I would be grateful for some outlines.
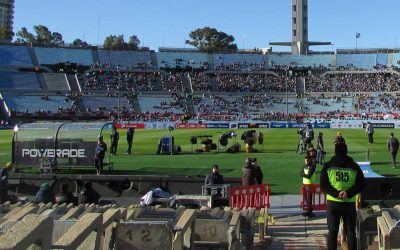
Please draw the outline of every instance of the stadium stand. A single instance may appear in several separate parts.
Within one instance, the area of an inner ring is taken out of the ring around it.
[[[26,73],[22,72],[12,72],[0,71],[0,88],[2,89],[15,90],[29,90],[33,91],[34,90],[36,91],[41,89],[41,86],[37,77],[35,73],[29,72]]]
[[[33,66],[33,64],[27,47],[25,46],[16,46],[4,45],[0,45],[0,65],[21,66]]]
[[[207,54],[203,53],[171,52],[160,52],[158,53],[157,54],[157,59],[158,65],[160,69],[165,68],[184,68],[188,67],[196,69],[204,68],[203,69],[208,67],[207,56]]]
[[[255,71],[264,69],[264,65],[263,56],[258,54],[213,54],[213,64],[215,69],[218,70],[241,71]]]
[[[306,56],[302,55],[280,54],[268,54],[268,65],[272,68],[274,68],[274,65],[281,65],[295,67],[318,68],[327,68],[332,67],[334,58],[333,54],[310,55]]]
[[[132,51],[119,51],[99,50],[98,52],[100,63],[103,67],[110,68],[114,68],[121,67],[127,69],[152,69],[154,68],[151,62],[151,57],[150,52],[146,51],[142,52]]]
[[[375,54],[337,54],[336,62],[336,66],[339,67],[350,68],[363,69],[370,70],[374,68],[377,64],[377,54],[373,53]]]
[[[94,64],[93,58],[91,50],[76,49],[58,48],[46,48],[36,47],[34,48],[39,64],[42,65],[52,65],[60,63],[75,63],[88,66]]]
[[[48,89],[48,90],[61,91],[69,91],[71,90],[67,81],[66,75],[62,73],[44,73],[43,76],[46,82]]]
[[[392,66],[399,68],[400,66],[400,53],[393,53],[392,58]]]
[[[119,97],[97,96],[82,96],[82,99],[84,106],[88,112],[104,111],[109,112],[117,111],[119,106],[121,112],[127,111],[125,110],[133,111],[132,105],[129,102],[126,98],[122,97],[118,98]]]
[[[44,112],[53,113],[66,111],[71,109],[71,103],[66,101],[65,96],[45,95],[20,95],[8,93],[2,93],[3,97],[8,108],[11,112],[28,113]]]
[[[151,94],[153,95],[144,95],[138,96],[138,98],[142,112],[147,113],[163,112],[172,113],[184,113],[186,109],[187,105],[184,97],[180,95],[176,94],[164,95],[157,95]]]

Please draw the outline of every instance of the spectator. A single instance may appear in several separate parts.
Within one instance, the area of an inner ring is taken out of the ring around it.
[[[105,153],[107,150],[107,146],[105,142],[103,140],[103,136],[99,136],[97,145],[95,151],[95,164],[97,171],[97,175],[102,174],[103,170],[103,165],[104,161]]]
[[[252,165],[254,169],[255,176],[256,182],[256,184],[262,184],[263,182],[263,173],[260,167],[257,163],[257,158],[254,158],[252,161]]]
[[[55,203],[55,195],[54,193],[47,182],[46,182],[41,185],[39,190],[36,195],[33,201],[33,202],[38,204],[41,203],[47,203],[52,202],[50,203]]]
[[[78,197],[78,204],[90,204],[95,203],[93,204],[98,204],[101,197],[99,193],[95,190],[94,190],[92,186],[92,182],[87,182],[84,184],[84,188],[80,193]]]
[[[8,185],[8,179],[9,173],[12,169],[13,168],[13,164],[12,162],[8,162],[2,169],[0,173],[0,202],[3,203],[8,201],[9,200],[8,191],[9,186]]]
[[[396,158],[399,147],[399,142],[397,138],[395,137],[393,132],[391,132],[390,135],[390,137],[387,142],[387,146],[391,156],[392,163],[392,167],[395,168],[396,168]]]
[[[357,195],[361,192],[365,185],[364,175],[359,166],[352,158],[347,155],[347,146],[343,143],[339,143],[335,145],[335,155],[326,163],[325,163],[320,176],[320,182],[321,188],[327,195],[327,221],[329,233],[327,239],[328,250],[337,250],[337,239],[340,221],[342,218],[344,226],[344,229],[349,249],[357,249],[356,228],[356,221],[357,217],[356,210],[356,205]]]
[[[126,139],[128,144],[128,148],[126,154],[131,154],[132,152],[132,147],[135,130],[134,127],[129,127],[127,133]]]
[[[324,149],[323,134],[322,132],[319,132],[317,139],[317,154],[316,163],[320,165],[323,165],[325,156],[324,158],[325,153]]]
[[[110,152],[112,155],[116,155],[117,153],[118,144],[119,140],[119,132],[118,132],[116,127],[114,127],[110,135],[111,143],[111,148]]]
[[[66,183],[62,183],[61,187],[61,191],[55,196],[55,199],[56,203],[60,205],[64,203],[69,204],[71,203],[76,204],[77,200],[76,198],[70,190],[69,192],[69,185]]]
[[[342,137],[341,132],[337,132],[336,135],[334,142],[335,146],[337,144],[345,144],[345,139]]]
[[[224,180],[223,175],[220,174],[219,171],[218,165],[213,165],[212,168],[212,172],[206,177],[205,181],[205,185],[211,185],[220,184],[224,184]]]
[[[365,132],[368,136],[368,143],[371,144],[373,143],[373,139],[374,129],[372,124],[370,123],[372,122],[367,122],[367,126],[366,127]]]
[[[254,168],[252,164],[252,160],[249,158],[247,158],[244,165],[242,169],[242,186],[246,186],[255,185],[256,183],[255,172]]]

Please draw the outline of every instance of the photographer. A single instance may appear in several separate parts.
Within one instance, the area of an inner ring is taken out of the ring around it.
[[[305,134],[304,149],[308,148],[312,142],[314,138],[314,132],[311,124],[309,123],[308,123],[305,129]]]
[[[305,139],[305,128],[300,128],[297,132],[297,133],[299,136],[299,140],[297,148],[297,153],[299,154],[303,154],[305,150],[305,143],[304,145]]]
[[[324,155],[325,155],[324,149],[323,134],[322,132],[319,132],[317,139],[317,152],[316,163],[320,165],[323,165],[325,160],[323,159],[325,159]]]

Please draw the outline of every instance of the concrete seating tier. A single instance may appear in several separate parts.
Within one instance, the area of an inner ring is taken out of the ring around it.
[[[237,64],[240,65],[240,69],[237,70],[247,70],[248,68],[252,68],[251,65],[264,65],[263,57],[262,55],[254,54],[214,54],[212,55],[214,68],[216,69],[222,65],[226,66],[231,65]]]
[[[67,63],[65,62],[73,63],[77,63],[83,65],[89,66],[94,64],[93,58],[91,50],[76,49],[56,48],[43,48],[35,47],[35,51],[39,64],[44,65],[52,65],[60,63]]]
[[[11,94],[7,93],[2,95],[9,110],[17,112],[33,113],[38,112],[46,112],[55,113],[59,111],[64,111],[71,108],[71,103],[66,101],[64,96],[46,95],[23,95]]]
[[[16,46],[4,45],[0,45],[0,65],[4,65],[25,66],[32,66],[33,64],[32,60],[29,53],[28,48],[25,46]]]
[[[182,113],[183,111],[184,105],[180,102],[175,100],[170,96],[172,95],[156,95],[158,96],[152,95],[141,95],[143,96],[138,96],[138,99],[140,107],[142,112],[151,112],[149,113],[158,112],[163,112]]]
[[[101,64],[115,65],[119,65],[125,68],[127,68],[131,67],[135,68],[139,67],[138,65],[146,64],[150,66],[151,58],[150,52],[130,51],[118,51],[104,50],[100,50],[98,51],[99,59]]]
[[[36,90],[41,89],[41,87],[38,79],[35,73],[14,72],[10,72],[0,71],[0,89],[21,90]]]
[[[57,90],[69,91],[71,90],[67,81],[67,78],[65,74],[61,73],[44,73],[43,76],[46,82],[49,91],[50,90],[54,90],[59,91]]]
[[[100,110],[103,111],[117,111],[117,110],[119,106],[121,112],[132,107],[132,106],[126,98],[122,97],[119,98],[117,97],[95,96],[83,96],[82,99],[84,105],[87,111],[89,109],[92,111]]]
[[[172,249],[176,250],[193,249],[204,247],[216,246],[234,250],[253,248],[255,209],[233,210],[229,207],[212,209],[203,206],[200,210],[188,209],[182,206],[175,209],[157,207],[138,207],[132,204],[129,208],[112,205],[101,206],[90,204],[75,206],[71,204],[54,205],[50,203],[46,204],[20,203],[15,204],[5,203],[0,205],[0,249],[26,249],[30,247],[45,249]]]
[[[336,61],[336,66],[339,67],[353,67],[361,69],[373,69],[377,64],[377,54],[337,54]]]
[[[276,54],[271,54],[269,55],[268,56],[268,64],[271,68],[272,65],[282,65],[296,67],[309,67],[313,68],[326,67],[333,65],[334,57],[336,55],[329,55],[331,54],[323,55],[306,55],[308,56],[300,55],[292,55],[286,54],[282,55]]]
[[[181,53],[173,52],[159,52],[158,54],[157,52],[157,57],[158,67],[161,68],[178,68],[176,67],[184,68],[189,67],[197,69],[200,68],[204,67],[207,63],[207,54],[205,53],[191,53],[179,52]]]

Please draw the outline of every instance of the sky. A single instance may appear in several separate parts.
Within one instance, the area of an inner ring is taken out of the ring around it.
[[[84,40],[93,45],[102,44],[106,36],[123,34],[126,42],[131,35],[137,35],[142,45],[158,52],[158,47],[191,48],[184,43],[189,37],[190,31],[208,26],[234,36],[239,49],[266,48],[269,42],[291,41],[291,0],[170,0],[70,0],[66,1],[48,0],[16,0],[14,12],[14,32],[17,33],[23,26],[33,33],[33,25],[45,25],[53,32],[61,33],[65,42],[70,43],[77,38]],[[400,44],[400,18],[398,14],[400,7],[400,0],[309,0],[309,41],[330,41],[335,45],[316,47],[310,49],[330,51],[337,49],[356,48],[356,33],[360,33],[361,37],[357,41],[358,48],[398,48]],[[288,51],[283,47],[273,46],[273,51]]]

